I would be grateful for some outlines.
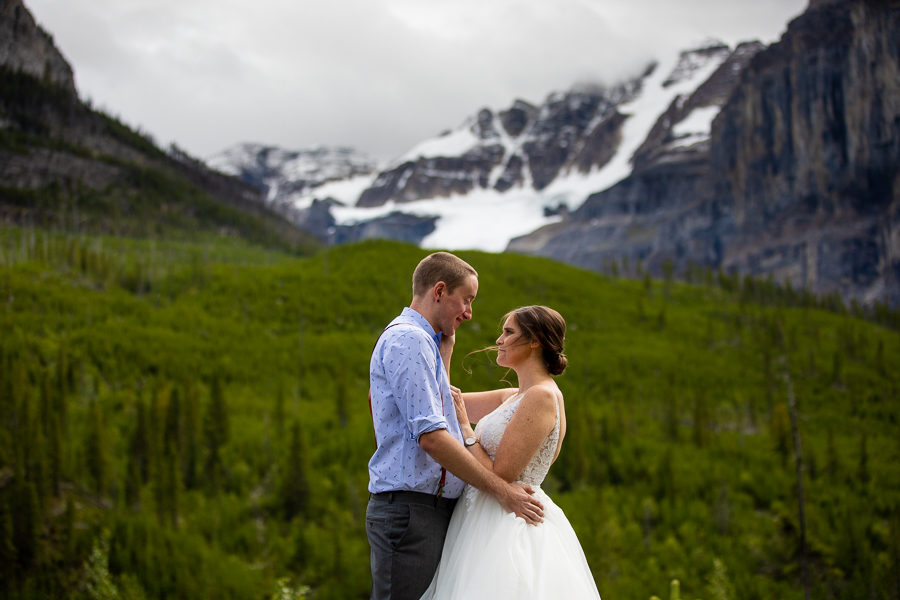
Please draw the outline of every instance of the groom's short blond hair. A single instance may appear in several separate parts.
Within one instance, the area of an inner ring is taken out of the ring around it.
[[[471,275],[477,278],[478,274],[472,266],[455,255],[448,252],[436,252],[427,256],[419,262],[414,271],[412,279],[414,297],[420,297],[426,294],[437,282],[442,281],[447,285],[448,293],[451,293]]]

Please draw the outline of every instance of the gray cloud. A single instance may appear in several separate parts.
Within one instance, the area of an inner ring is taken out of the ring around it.
[[[260,0],[251,4],[234,0],[25,0],[38,22],[52,34],[73,67],[81,94],[166,144],[173,141],[202,158],[240,141],[255,141],[296,148],[320,144],[350,145],[384,159],[399,155],[417,142],[456,125],[483,106],[506,108],[516,97],[539,103],[549,92],[587,81],[612,82],[631,75],[654,57],[681,49],[710,36],[733,44],[746,39],[776,40],[790,19],[804,10],[805,0],[523,0]]]

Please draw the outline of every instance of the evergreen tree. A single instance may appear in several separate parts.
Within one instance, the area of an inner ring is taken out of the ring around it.
[[[29,481],[17,480],[13,493],[12,513],[16,516],[13,520],[13,544],[21,566],[30,567],[35,563],[40,554],[40,532],[41,518],[37,492],[33,483]]]
[[[679,404],[675,389],[670,378],[664,390],[664,427],[666,435],[669,441],[677,442],[679,437]]]
[[[200,454],[198,401],[195,390],[191,385],[186,392],[183,407],[183,424],[182,431],[183,435],[182,470],[182,478],[185,489],[192,489],[198,486],[197,466]]]
[[[27,467],[27,479],[34,484],[39,506],[39,509],[42,513],[51,494],[51,487],[48,463],[46,455],[46,445],[42,433],[35,423],[31,428],[29,445],[30,449]]]
[[[137,507],[140,499],[140,492],[142,483],[139,463],[137,458],[133,454],[129,454],[126,467],[125,488],[124,487],[126,505],[130,507]]]
[[[166,407],[166,413],[164,435],[164,452],[178,454],[181,448],[181,414],[180,397],[177,387],[171,387],[169,394],[169,400]]]
[[[772,352],[768,342],[762,341],[762,348],[763,370],[765,381],[765,388],[767,408],[769,411],[773,411],[774,394],[776,385],[773,364]]]
[[[229,435],[227,408],[220,380],[217,376],[212,379],[209,404],[204,419],[204,435],[206,446],[205,476],[207,482],[213,489],[217,489],[222,465],[221,458],[221,448],[227,441]]]
[[[673,464],[673,455],[671,447],[667,446],[665,451],[660,458],[659,462],[656,469],[655,486],[655,496],[658,501],[664,501],[673,502],[676,496],[675,483],[675,478]]]
[[[85,453],[86,465],[94,486],[94,491],[99,499],[107,491],[107,478],[108,460],[103,421],[97,400],[90,403],[88,430],[85,445]]]
[[[17,470],[21,469],[23,478],[25,477],[30,454],[33,449],[30,445],[30,434],[29,427],[31,422],[30,413],[29,391],[26,384],[27,378],[24,365],[21,361],[16,361],[13,365],[11,392],[9,403],[11,408],[8,422],[10,437],[13,441],[13,462]]]
[[[286,416],[285,407],[285,395],[283,382],[279,380],[276,396],[274,411],[273,415],[276,434],[277,439],[283,439],[284,433],[284,424]]]
[[[77,559],[77,542],[75,526],[75,507],[71,497],[66,497],[65,510],[63,519],[63,531],[62,540],[63,560],[65,564],[70,565],[75,563]]]
[[[709,443],[711,422],[709,404],[704,390],[698,388],[694,393],[693,419],[694,423],[693,438],[695,444],[699,447],[704,447]]]
[[[159,475],[164,463],[164,420],[162,398],[164,391],[157,382],[151,392],[150,404],[147,408],[148,476],[147,481],[153,486],[154,494],[158,494],[161,489]],[[158,509],[161,505],[158,501],[156,505]]]
[[[858,467],[858,481],[864,486],[869,483],[870,478],[867,434],[863,432],[860,439],[860,447]]]
[[[58,417],[60,428],[63,434],[67,433],[68,427],[68,403],[67,399],[71,388],[74,382],[74,372],[70,361],[62,343],[59,347],[55,373],[56,389],[54,396],[55,403],[54,410]]]
[[[346,428],[348,420],[348,398],[347,379],[346,369],[343,362],[340,362],[336,379],[336,410],[338,419],[338,423],[341,428]]]
[[[181,410],[180,395],[177,387],[172,387],[169,392],[169,401],[166,408],[163,461],[160,471],[160,483],[162,487],[160,494],[162,502],[160,513],[166,521],[173,527],[177,527],[179,487],[181,481],[180,456],[182,434],[181,433]]]
[[[138,483],[148,483],[150,476],[150,436],[147,409],[141,397],[137,397],[135,404],[136,422],[131,438],[129,446],[129,461],[134,465],[134,469],[138,477]]]
[[[291,440],[282,473],[283,473],[279,500],[284,518],[288,521],[303,513],[306,509],[310,491],[308,481],[308,469],[305,459],[304,442],[299,422],[295,421],[291,429]]]
[[[834,484],[837,480],[840,468],[838,455],[835,443],[833,428],[829,427],[826,432],[826,472],[830,481]]]
[[[52,398],[50,379],[46,369],[42,369],[40,377],[40,402],[39,406],[40,414],[39,416],[42,433],[46,438],[49,434],[50,430],[50,420],[54,412],[54,407],[55,403]]]
[[[178,507],[179,499],[180,475],[179,462],[177,453],[168,453],[165,458],[164,468],[162,470],[162,480],[163,484],[162,495],[163,504],[162,513],[166,522],[176,529],[178,522]]]
[[[721,559],[715,558],[713,561],[713,572],[709,579],[709,585],[710,597],[714,600],[733,600],[736,596],[733,584],[729,579],[726,567]]]
[[[47,442],[47,450],[49,469],[50,488],[53,496],[57,498],[61,496],[61,483],[63,476],[63,456],[62,458],[63,445],[62,434],[59,417],[55,412],[51,418],[49,436]]]
[[[12,516],[10,512],[8,504],[5,498],[0,497],[0,592],[8,592],[12,585],[13,578],[16,574],[15,566],[17,558],[16,548],[14,544],[14,526]]]
[[[118,600],[121,596],[109,571],[108,544],[107,539],[100,539],[95,542],[85,567],[84,580],[84,586],[87,597],[93,600]]]
[[[843,362],[840,350],[836,350],[833,355],[831,379],[832,384],[837,385],[841,384],[843,381]]]
[[[791,432],[790,419],[787,406],[783,403],[779,403],[773,409],[770,427],[770,431],[773,438],[775,449],[781,460],[782,466],[787,466],[787,461],[790,454],[791,440]]]

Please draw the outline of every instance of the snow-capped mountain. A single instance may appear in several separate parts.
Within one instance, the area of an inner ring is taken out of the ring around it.
[[[506,110],[484,109],[455,130],[419,144],[379,174],[372,185],[361,194],[355,206],[334,209],[339,224],[368,219],[393,211],[438,217],[434,231],[420,242],[426,247],[463,248],[503,251],[512,239],[559,220],[562,212],[577,209],[591,193],[605,189],[631,174],[636,153],[665,143],[686,151],[709,135],[709,124],[724,101],[722,95],[708,94],[704,99],[686,105],[684,101],[715,76],[728,75],[733,83],[743,63],[760,44],[744,45],[738,51],[713,41],[652,64],[640,75],[617,86],[574,89],[550,94],[540,107],[519,100]],[[684,104],[681,111],[671,111],[665,124],[659,120],[677,102]]]
[[[357,158],[349,150],[292,152],[246,143],[212,158],[209,165],[267,188],[270,203],[293,207],[296,222],[304,224],[314,200],[329,201],[327,207],[315,206],[320,218],[324,209],[334,218],[315,221],[344,227],[331,240],[360,239],[346,232],[368,227],[370,235],[384,236],[385,232],[370,225],[403,215],[407,223],[415,223],[424,237],[398,231],[398,237],[430,247],[503,251],[512,239],[559,220],[561,211],[577,209],[591,193],[607,188],[630,174],[636,152],[665,143],[675,148],[690,148],[708,137],[710,123],[724,100],[721,94],[708,94],[702,99],[688,104],[684,101],[716,76],[734,81],[746,60],[760,44],[743,45],[736,51],[715,40],[650,65],[633,79],[615,86],[587,86],[550,94],[540,107],[518,99],[508,109],[483,109],[453,130],[422,142],[375,174],[371,161]],[[670,110],[677,101],[682,103],[681,110]],[[421,227],[422,222],[432,223],[432,229]],[[659,124],[664,113],[669,121]]]
[[[267,190],[267,201],[278,205],[290,204],[298,208],[304,208],[312,196],[322,196],[323,186],[334,185],[345,186],[350,182],[369,182],[378,169],[377,162],[355,149],[343,147],[323,147],[301,150],[288,150],[272,146],[243,142],[207,159],[208,166],[226,174],[236,176],[248,183]]]
[[[284,197],[287,177],[270,200],[289,198],[298,223],[332,244],[375,236],[402,239],[429,248],[503,250],[547,256],[598,271],[618,273],[689,273],[694,265],[771,278],[823,294],[835,293],[869,303],[879,300],[899,304],[900,204],[900,118],[896,104],[900,67],[894,48],[900,28],[896,8],[863,0],[812,1],[806,12],[790,23],[780,42],[767,47],[752,41],[733,48],[713,41],[657,61],[619,86],[583,86],[550,94],[539,106],[518,99],[508,109],[485,108],[454,129],[419,144],[374,173],[301,188]]]

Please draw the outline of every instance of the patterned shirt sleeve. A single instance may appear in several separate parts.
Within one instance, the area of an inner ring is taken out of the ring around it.
[[[402,398],[406,402],[400,402],[398,408],[406,425],[410,438],[417,441],[421,435],[440,429],[448,429],[448,423],[442,412],[441,392],[437,377],[437,369],[443,367],[438,363],[433,341],[422,331],[407,331],[396,337],[386,350],[386,371],[395,398]]]

